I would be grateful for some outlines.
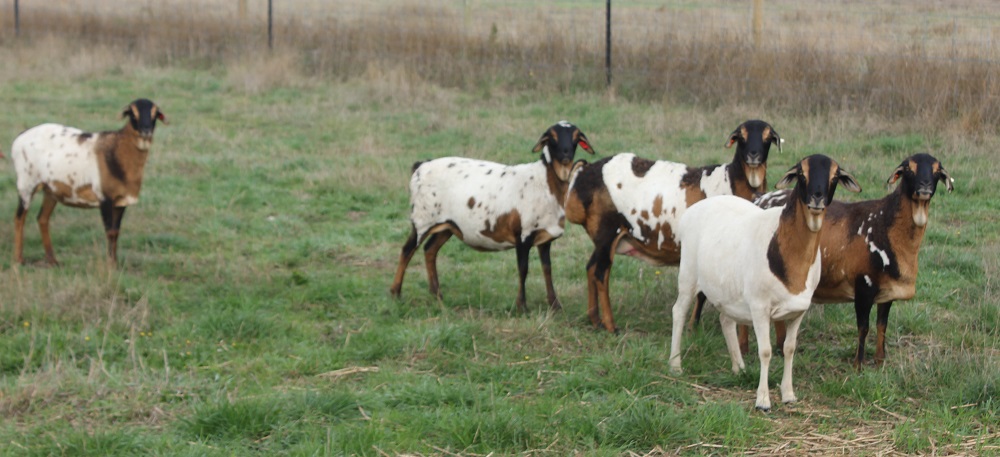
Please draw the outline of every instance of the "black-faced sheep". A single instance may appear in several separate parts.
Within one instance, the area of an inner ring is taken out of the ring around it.
[[[34,193],[41,189],[44,193],[44,200],[37,216],[47,263],[57,265],[49,233],[49,219],[58,203],[79,208],[100,208],[108,244],[108,257],[117,264],[117,242],[122,218],[126,207],[138,201],[144,170],[157,120],[167,124],[165,115],[156,104],[146,99],[137,99],[125,107],[120,115],[129,121],[118,131],[91,133],[59,124],[44,124],[33,127],[20,134],[12,143],[11,156],[17,177],[19,201],[15,219],[15,232],[14,263],[23,263],[23,230],[27,211]]]
[[[820,280],[819,240],[825,213],[839,183],[850,191],[859,192],[860,188],[855,179],[830,158],[822,155],[813,155],[802,160],[785,174],[776,187],[783,188],[795,184],[790,203],[783,208],[763,210],[747,200],[732,196],[721,196],[703,200],[689,208],[683,215],[677,228],[681,249],[677,298],[673,308],[670,366],[675,373],[681,371],[681,341],[685,319],[692,302],[700,290],[720,312],[720,318],[734,373],[746,368],[737,345],[736,324],[752,324],[758,340],[761,369],[755,405],[759,410],[769,410],[768,371],[771,356],[770,325],[771,321],[787,321],[788,337],[784,342],[785,363],[781,386],[782,402],[796,401],[792,385],[792,367],[798,329]]]
[[[680,251],[673,229],[687,207],[708,197],[719,195],[734,195],[749,200],[766,190],[766,163],[771,144],[780,145],[781,139],[773,127],[764,121],[750,120],[738,126],[728,137],[726,147],[738,146],[730,164],[693,167],[678,163],[643,159],[627,153],[600,160],[584,168],[572,182],[566,204],[567,219],[584,227],[594,244],[594,249],[587,266],[588,294],[588,314],[593,325],[613,332],[617,331],[610,307],[609,286],[610,273],[615,253],[641,258],[654,265],[670,265],[679,263]]]
[[[431,295],[441,298],[436,263],[437,252],[453,235],[475,249],[485,251],[516,250],[520,280],[516,303],[518,311],[526,310],[525,283],[528,267],[528,255],[532,246],[537,246],[545,280],[548,302],[553,310],[561,308],[552,284],[550,256],[551,242],[563,234],[565,215],[563,207],[570,178],[582,162],[573,163],[577,145],[593,155],[594,151],[586,136],[580,129],[565,120],[546,129],[532,150],[542,152],[540,161],[517,165],[505,165],[487,161],[450,157],[415,163],[410,182],[412,231],[402,249],[390,293],[399,297],[406,268],[417,248],[425,242],[425,261]]]

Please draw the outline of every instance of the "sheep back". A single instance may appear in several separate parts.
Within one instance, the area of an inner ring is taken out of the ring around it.
[[[550,182],[546,167],[541,161],[511,166],[473,159],[449,157],[423,162],[413,172],[410,183],[411,203],[411,220],[419,239],[423,239],[430,230],[442,224],[449,223],[460,231],[458,235],[462,241],[474,248],[487,251],[505,250],[514,247],[517,241],[524,241],[535,232],[534,245],[557,238],[564,233],[564,211],[553,192],[554,184]]]

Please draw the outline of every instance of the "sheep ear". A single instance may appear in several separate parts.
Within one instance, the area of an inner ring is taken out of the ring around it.
[[[134,119],[138,119],[138,115],[136,107],[132,103],[124,107],[119,118],[124,119],[127,117],[130,117]]]
[[[896,183],[905,171],[906,167],[905,161],[904,164],[902,164],[895,169],[890,177],[886,180],[886,186],[888,187]]]
[[[160,110],[158,106],[154,106],[155,116],[157,119],[165,125],[169,125],[169,123],[164,113]]]
[[[948,192],[952,192],[954,188],[953,183],[954,183],[954,179],[950,177],[949,173],[945,169],[944,167],[939,164],[938,179],[940,181],[944,181],[945,185]]]
[[[535,145],[532,150],[533,153],[536,153],[542,150],[546,143],[549,137],[548,132],[544,132],[546,133],[542,134],[538,141]]]
[[[852,192],[857,193],[861,192],[861,187],[855,178],[851,174],[846,171],[842,169],[838,168],[837,174],[835,179],[843,186],[848,190]]]
[[[583,149],[591,154],[596,154],[596,151],[592,147],[589,140],[586,136],[582,131],[577,130],[578,136],[577,135],[578,146],[583,148]]]
[[[729,148],[740,139],[740,128],[738,128],[732,132],[729,137],[725,145],[726,148]]]
[[[770,142],[777,146],[779,154],[781,153],[781,144],[783,141],[777,131],[772,128],[770,130]]]
[[[796,165],[787,172],[777,183],[775,187],[776,189],[781,190],[788,188],[794,185],[797,181],[798,176],[801,174],[801,169],[799,165]]]

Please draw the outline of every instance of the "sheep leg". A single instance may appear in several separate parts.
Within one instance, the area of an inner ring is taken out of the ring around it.
[[[777,355],[784,356],[783,348],[785,343],[787,331],[786,326],[786,321],[775,321],[774,323],[776,338],[776,347]]]
[[[696,285],[696,273],[694,265],[685,265],[683,255],[678,276],[678,295],[672,309],[672,325],[671,346],[669,362],[670,370],[674,373],[678,374],[682,372],[681,363],[681,343],[685,319],[688,313],[692,300],[698,291]]]
[[[706,302],[707,298],[701,291],[697,295],[697,299],[694,310],[692,311],[691,316],[688,323],[688,328],[693,331],[700,323],[701,316]]]
[[[885,334],[886,332],[889,313],[892,303],[891,301],[884,303],[879,303],[877,306],[876,325],[877,329],[877,345],[874,360],[877,365],[881,365],[884,361],[886,357],[885,349],[886,339]]]
[[[515,247],[519,277],[519,288],[516,301],[516,308],[518,312],[527,313],[525,290],[525,286],[529,265],[529,256],[531,245],[530,243],[520,242]]]
[[[732,370],[734,374],[738,373],[745,369],[745,365],[740,347],[737,341],[737,322],[725,314],[720,312],[720,323],[727,347],[732,363]],[[747,326],[739,326],[745,329]],[[704,294],[699,294],[700,298]]]
[[[401,251],[397,268],[390,290],[391,296],[396,298],[400,297],[402,284],[405,274],[408,265],[416,251],[419,244],[416,229],[413,227],[410,234]]]
[[[864,363],[865,347],[865,341],[869,331],[870,315],[871,309],[874,303],[874,298],[878,291],[877,287],[873,285],[869,285],[863,278],[858,278],[855,283],[855,308],[858,333],[858,343],[857,350],[854,361],[855,368],[861,369]]]
[[[614,232],[610,234],[597,235],[601,238],[594,239],[606,239],[610,242],[597,245],[587,265],[588,283],[588,316],[595,327],[603,327],[610,332],[617,333],[617,329],[611,312],[608,285],[612,263],[611,254],[614,242]]]
[[[749,326],[745,325],[739,325],[737,328],[738,339],[739,343],[739,349],[741,354],[745,355],[749,353]]]
[[[438,275],[436,265],[437,254],[440,249],[451,237],[453,233],[447,230],[431,234],[424,247],[425,253],[425,265],[427,270],[429,289],[431,294],[439,300],[443,299],[440,291]]]
[[[27,206],[23,200],[19,198],[18,205],[15,217],[14,246],[14,264],[24,264],[23,253],[23,234],[27,213]]]
[[[793,391],[792,378],[793,360],[797,342],[797,334],[801,323],[805,315],[804,311],[798,316],[790,320],[787,325],[787,336],[782,343],[784,358],[784,362],[783,377],[780,386],[783,404],[798,401]]]
[[[114,205],[113,201],[109,199],[101,202],[100,209],[105,228],[108,247],[108,258],[113,264],[117,264],[117,241],[120,229],[120,224],[126,207],[119,207]]]
[[[50,236],[49,223],[51,216],[55,209],[57,202],[54,197],[46,193],[44,197],[42,205],[38,215],[37,220],[41,234],[41,237],[45,253],[46,262],[50,265],[59,265],[55,258]]]
[[[548,302],[549,302],[551,310],[556,311],[561,310],[562,306],[557,297],[553,286],[550,255],[551,241],[538,245],[538,251],[545,281]]]
[[[770,411],[771,405],[769,396],[768,381],[768,373],[772,352],[770,338],[770,317],[762,311],[754,312],[754,306],[751,304],[751,316],[753,320],[753,327],[756,335],[758,346],[758,352],[760,364],[760,376],[755,405],[757,409],[766,412]]]

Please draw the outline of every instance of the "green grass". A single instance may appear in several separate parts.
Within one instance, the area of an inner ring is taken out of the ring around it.
[[[119,245],[122,267],[112,270],[103,263],[104,241],[98,212],[58,207],[51,226],[60,268],[45,268],[37,228],[27,224],[26,267],[11,266],[12,223],[0,223],[0,441],[6,455],[198,455],[567,454],[610,455],[631,452],[726,453],[787,447],[808,453],[818,434],[875,445],[863,451],[991,453],[998,449],[1000,342],[996,287],[998,269],[993,136],[971,141],[959,135],[925,136],[855,113],[796,118],[747,106],[714,109],[616,100],[594,93],[539,94],[498,89],[460,91],[419,83],[397,93],[391,81],[299,79],[249,91],[224,68],[137,67],[71,82],[37,76],[0,85],[0,144],[7,145],[23,128],[50,120],[93,130],[118,128],[117,109],[140,95],[157,101],[172,123],[158,128],[140,203],[127,211]],[[722,147],[731,129],[746,118],[767,118],[788,142],[770,158],[772,181],[798,158],[818,151],[830,154],[862,181],[862,199],[879,197],[890,172],[908,154],[929,148],[956,177],[956,192],[936,196],[923,251],[917,298],[892,307],[887,364],[854,372],[849,363],[857,339],[851,305],[816,306],[803,324],[794,374],[798,405],[777,403],[782,359],[771,364],[773,413],[752,410],[759,366],[751,354],[746,374],[732,375],[714,313],[706,314],[701,330],[685,335],[684,375],[670,376],[667,361],[676,269],[619,259],[612,274],[612,298],[621,336],[593,330],[585,315],[585,265],[592,245],[580,227],[570,225],[553,250],[555,283],[565,311],[547,313],[537,256],[532,253],[527,315],[515,314],[516,266],[513,252],[483,254],[453,241],[442,249],[439,263],[444,301],[431,299],[419,254],[411,264],[400,301],[387,294],[400,247],[408,234],[406,184],[412,161],[457,154],[509,163],[534,161],[530,149],[545,128],[564,117],[581,126],[603,157],[622,150],[695,164],[727,162],[733,152]],[[15,213],[14,175],[8,160],[0,180],[0,215]]]

